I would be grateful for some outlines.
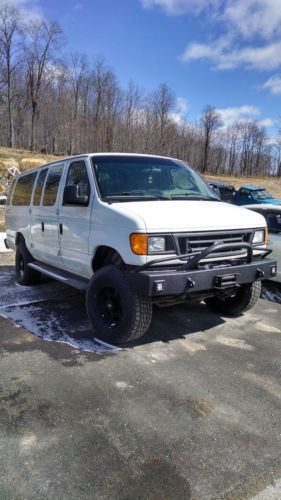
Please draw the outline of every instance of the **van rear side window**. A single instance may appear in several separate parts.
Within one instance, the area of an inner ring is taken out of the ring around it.
[[[17,183],[14,190],[12,200],[12,205],[15,205],[26,206],[30,204],[33,187],[35,179],[37,175],[37,172],[33,172],[35,173],[28,174],[18,178]]]
[[[44,194],[43,199],[43,205],[46,206],[51,206],[55,205],[60,181],[64,166],[62,165],[57,165],[50,168],[45,186]]]
[[[33,205],[36,206],[40,205],[41,197],[44,184],[48,169],[44,169],[39,174],[36,186],[33,198]]]

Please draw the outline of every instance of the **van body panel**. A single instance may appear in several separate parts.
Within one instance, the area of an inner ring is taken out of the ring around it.
[[[44,201],[45,191],[49,176],[52,173],[63,174],[64,163],[58,163],[60,164],[50,165],[49,171],[45,180],[42,197],[40,205],[31,207],[30,228],[31,226],[31,244],[30,251],[33,257],[46,263],[50,263],[55,266],[61,267],[62,263],[60,255],[59,236],[58,220],[59,194],[59,186],[57,192],[55,204],[49,205],[43,205]],[[59,185],[61,185],[63,176],[62,174]]]

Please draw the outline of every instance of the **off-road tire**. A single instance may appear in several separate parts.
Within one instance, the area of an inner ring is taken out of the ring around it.
[[[224,299],[223,298],[215,297],[209,298],[205,300],[206,305],[211,309],[225,316],[233,317],[238,316],[243,313],[252,308],[256,303],[261,294],[261,281],[257,281],[251,284],[245,284],[240,287],[234,297],[228,297]]]
[[[150,325],[152,317],[152,303],[150,298],[135,293],[131,290],[123,272],[113,266],[105,266],[96,272],[90,281],[86,296],[86,304],[88,315],[97,337],[107,342],[120,344],[135,340],[145,334]],[[110,306],[110,301],[114,303],[114,307]],[[108,300],[108,295],[114,298]],[[113,317],[115,313],[117,320]]]
[[[34,260],[28,250],[26,246],[24,241],[20,241],[17,246],[16,251],[15,260],[15,264],[16,278],[18,283],[23,286],[28,286],[40,283],[41,273],[29,267],[28,264]]]

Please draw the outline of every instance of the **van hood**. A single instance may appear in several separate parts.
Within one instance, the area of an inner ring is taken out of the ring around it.
[[[146,227],[146,232],[167,232],[196,231],[238,229],[247,229],[265,227],[266,223],[263,216],[255,212],[223,202],[178,200],[160,201],[157,200],[153,201],[143,201],[116,203],[112,204],[112,208],[123,215],[127,212],[129,214],[142,219]]]

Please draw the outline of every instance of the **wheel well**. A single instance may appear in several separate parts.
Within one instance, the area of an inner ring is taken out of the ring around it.
[[[110,264],[115,266],[119,268],[121,268],[125,265],[123,260],[119,253],[114,249],[110,247],[106,246],[100,246],[97,250],[93,259],[92,264],[93,271],[96,271],[101,268],[105,266]]]
[[[25,241],[24,237],[21,233],[17,233],[16,235],[15,244],[17,245],[22,241],[24,242]]]

